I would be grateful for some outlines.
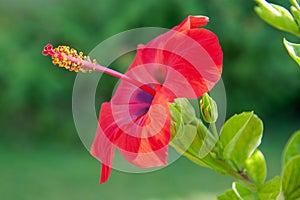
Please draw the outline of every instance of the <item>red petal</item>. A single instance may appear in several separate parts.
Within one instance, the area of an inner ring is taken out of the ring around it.
[[[209,55],[213,60],[218,70],[219,77],[221,75],[222,69],[223,53],[220,46],[219,41],[216,35],[210,31],[205,29],[192,29],[184,32],[187,35],[195,40],[206,50]]]
[[[105,183],[108,179],[112,168],[104,164],[102,164],[101,175],[100,184]]]
[[[170,139],[170,121],[168,103],[169,98],[165,95],[170,93],[166,91],[162,88],[158,89],[149,109],[145,114],[142,114],[138,121],[131,118],[123,118],[127,120],[128,126],[122,126],[124,122],[119,122],[122,128],[123,133],[118,140],[114,142],[118,147],[124,158],[128,161],[138,166],[143,167],[152,167],[166,165],[168,146]],[[124,107],[120,105],[114,105],[113,108],[125,113],[131,107]],[[118,102],[121,93],[117,92],[111,102]],[[130,97],[131,101],[135,101],[135,104],[131,104],[135,107],[138,106],[138,102]],[[123,97],[127,95],[126,94],[122,94]],[[122,86],[126,87],[126,83]],[[137,149],[132,147],[137,147],[139,145]],[[129,84],[128,87],[132,87]]]
[[[154,98],[149,105],[149,110],[144,113],[143,112],[139,118],[134,119],[130,114],[131,107],[136,107],[140,103],[144,103],[135,98],[133,99],[129,95],[132,93],[125,92],[131,88],[135,90],[141,90],[126,82],[122,82],[116,92],[110,104],[106,103],[102,105],[99,123],[100,127],[98,128],[97,135],[91,150],[91,154],[101,160],[103,165],[111,167],[114,147],[117,147],[125,159],[130,162],[141,167],[148,167],[161,166],[166,164],[168,146],[170,139],[170,123],[168,105],[168,99],[164,94],[168,93],[163,91],[158,91]],[[127,95],[130,102],[125,101]],[[101,176],[105,179],[106,175],[105,174]]]
[[[130,71],[137,68],[142,68],[141,72],[144,71],[144,73],[135,73],[134,78],[139,78],[140,83],[141,82],[149,81],[149,76],[143,75],[148,73],[155,83],[161,84],[169,90],[173,92],[177,97],[196,98],[200,96],[211,89],[220,78],[222,69],[222,51],[216,35],[205,29],[198,29],[197,26],[201,25],[205,25],[208,21],[206,17],[200,16],[199,17],[189,16],[182,24],[150,41],[146,46],[139,46],[135,59],[129,69]]]
[[[165,165],[166,163],[168,146],[170,139],[170,121],[168,104],[169,100],[169,93],[162,88],[157,88],[156,94],[153,99],[148,99],[142,97],[148,97],[145,92],[126,82],[121,82],[120,85],[111,101],[112,109],[112,117],[122,133],[119,136],[114,142],[122,154],[125,159],[132,163],[141,167],[151,167]],[[147,110],[142,109],[148,104]],[[135,108],[140,108],[141,113],[137,113],[140,111]],[[134,94],[142,94],[143,96],[136,95]]]
[[[192,29],[196,28],[200,26],[205,26],[209,22],[209,18],[206,16],[188,16],[180,25],[174,28],[174,30],[181,31],[187,30],[188,29]]]
[[[110,108],[110,104],[108,103],[103,103],[101,109],[99,119],[99,123],[95,139],[90,151],[91,155],[92,155],[97,158],[102,162],[102,171],[101,176],[100,183],[103,183],[107,181],[110,173],[111,171],[113,160],[115,148],[112,142],[111,141],[116,134],[117,136],[118,127],[116,126],[105,126],[105,120],[109,120]],[[111,133],[109,139],[104,132],[104,131]]]

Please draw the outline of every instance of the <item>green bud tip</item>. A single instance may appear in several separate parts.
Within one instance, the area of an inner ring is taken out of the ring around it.
[[[205,122],[210,123],[215,123],[218,117],[218,111],[216,102],[206,93],[205,93],[200,101],[200,112]]]

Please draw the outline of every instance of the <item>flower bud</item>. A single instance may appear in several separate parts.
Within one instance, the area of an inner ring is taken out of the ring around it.
[[[200,112],[205,122],[210,123],[215,123],[218,117],[218,111],[216,102],[206,93],[205,93],[200,101]]]
[[[196,117],[195,111],[194,108],[189,101],[185,98],[178,98],[174,100],[175,106],[180,113],[181,113],[183,120],[184,123],[188,124],[194,121]]]
[[[173,103],[169,103],[170,114],[171,120],[170,131],[172,138],[176,136],[177,134],[181,134],[182,132],[183,120],[181,114],[178,110]]]

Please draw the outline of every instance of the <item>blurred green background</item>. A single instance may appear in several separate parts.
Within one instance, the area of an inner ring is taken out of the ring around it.
[[[171,199],[213,199],[231,185],[232,180],[209,170],[197,166],[186,159],[182,158],[162,170],[146,174],[130,174],[113,171],[109,182],[99,186],[99,162],[90,156],[87,150],[83,147],[75,129],[72,116],[72,89],[76,74],[52,66],[49,58],[40,55],[43,48],[49,41],[55,45],[66,44],[88,53],[102,41],[113,35],[126,30],[145,26],[171,28],[179,23],[188,15],[208,15],[211,21],[207,27],[218,35],[224,52],[223,80],[225,84],[227,97],[227,117],[239,112],[253,110],[263,119],[265,128],[264,137],[261,148],[266,157],[270,177],[280,173],[280,158],[283,146],[292,132],[299,128],[300,114],[300,69],[287,54],[282,44],[282,38],[287,37],[290,41],[299,42],[297,38],[280,32],[269,26],[257,17],[253,10],[254,4],[251,0],[208,0],[167,0],[163,1],[153,0],[132,0],[128,1],[110,0],[88,0],[84,1],[74,0],[47,0],[43,1],[31,0],[0,0],[0,84],[1,88],[0,97],[0,200],[31,199],[65,199],[144,199],[148,200]],[[108,83],[100,98],[107,101],[110,97],[112,87]],[[289,2],[272,1],[289,7]],[[106,78],[113,85],[116,79]],[[123,62],[116,61],[115,66]],[[95,105],[97,109],[101,106]]]

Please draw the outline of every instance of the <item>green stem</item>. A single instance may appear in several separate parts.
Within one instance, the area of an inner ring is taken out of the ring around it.
[[[185,151],[180,148],[180,147],[173,143],[169,143],[180,153],[181,153],[190,160],[195,163],[201,166],[207,167],[213,169],[222,174],[227,174],[237,179],[242,181],[247,184],[250,188],[255,188],[255,184],[249,180],[249,178],[242,173],[237,171],[232,168],[229,164],[222,160],[214,157],[211,153],[207,155],[207,156],[203,158],[199,158],[198,154],[190,148],[189,148]]]
[[[235,170],[228,164],[224,161],[213,157],[210,155],[202,159],[201,159],[194,155],[193,157],[194,157],[192,161],[199,160],[198,162],[200,162],[204,163],[210,167],[211,168],[223,174],[227,174],[237,179],[242,181],[248,185],[251,188],[255,189],[256,187],[254,183],[246,176],[242,173],[239,172]],[[188,152],[186,153],[190,153],[192,152]]]
[[[211,127],[212,133],[213,131],[214,136],[218,141],[219,138],[219,134],[217,130],[216,125],[215,123],[211,123],[210,125]]]

